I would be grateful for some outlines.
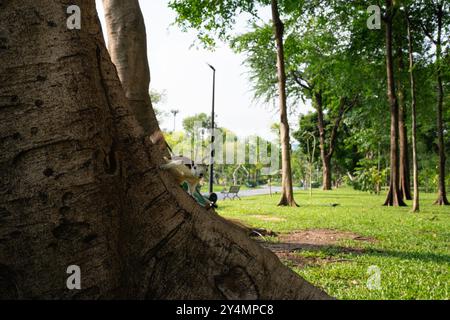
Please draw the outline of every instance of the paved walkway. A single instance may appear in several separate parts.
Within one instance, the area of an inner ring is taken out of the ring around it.
[[[270,194],[270,188],[267,186],[260,186],[259,188],[242,190],[238,193],[239,197],[247,197],[259,195],[263,195]],[[279,193],[281,192],[281,187],[279,186],[272,186],[271,188],[272,194]],[[224,195],[222,193],[218,192],[217,191],[218,198],[219,200],[223,200]],[[298,190],[300,188],[294,187],[294,190]]]

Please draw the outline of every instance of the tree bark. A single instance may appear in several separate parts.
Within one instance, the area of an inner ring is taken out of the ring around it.
[[[418,170],[417,149],[417,142],[416,144],[417,136],[416,111],[416,91],[414,71],[414,66],[413,45],[410,22],[410,19],[408,9],[406,9],[406,17],[408,40],[409,62],[410,85],[411,95],[411,118],[412,122],[411,126],[412,136],[412,140],[413,174],[413,187],[414,191],[412,212],[420,212],[419,195]]]
[[[386,14],[384,18],[386,27],[386,33],[385,37],[386,45],[386,56],[387,78],[387,91],[390,108],[391,121],[390,130],[390,182],[388,194],[384,205],[391,206],[405,206],[402,195],[400,192],[399,183],[399,170],[398,147],[399,122],[398,119],[398,102],[396,96],[393,62],[392,45],[392,23],[394,11],[392,0],[386,0]]]
[[[314,104],[318,114],[318,122],[317,126],[319,131],[319,142],[321,154],[322,164],[323,186],[323,190],[332,190],[332,177],[331,160],[334,153],[338,132],[341,122],[346,111],[347,99],[343,97],[340,99],[340,103],[337,116],[334,122],[334,125],[331,131],[329,139],[329,148],[326,147],[326,134],[324,118],[323,107],[323,100],[322,93],[319,91],[314,93]],[[351,106],[354,104],[350,104],[350,108]]]
[[[315,94],[315,102],[316,108],[318,115],[318,124],[317,124],[319,132],[319,144],[322,163],[323,186],[323,190],[331,190],[331,157],[328,157],[328,152],[326,148],[325,128],[324,121],[323,108],[323,104],[322,95],[320,91]]]
[[[438,32],[436,44],[436,54],[437,76],[437,95],[438,99],[437,104],[437,125],[439,157],[439,168],[438,191],[438,197],[434,204],[443,205],[450,205],[446,195],[445,177],[445,168],[446,160],[444,139],[443,118],[443,104],[444,94],[442,74],[442,67],[441,63],[442,57],[442,42],[443,14],[444,16],[443,7],[443,3],[438,4],[437,17]]]
[[[325,156],[322,161],[323,167],[323,190],[330,190],[332,189],[332,185],[331,162],[331,158],[326,155]]]
[[[161,150],[149,141],[133,115],[105,46],[95,9],[95,1],[75,1],[82,9],[82,30],[67,30],[66,1],[40,1],[18,0],[0,3],[0,27],[3,44],[0,48],[0,281],[0,298],[128,299],[329,299],[328,295],[299,277],[280,262],[276,256],[250,239],[240,230],[213,212],[203,209],[176,184],[168,173],[159,169],[163,162]],[[66,269],[71,265],[78,265],[81,270],[81,290],[68,290]]]
[[[146,135],[151,135],[153,131],[159,129],[157,120],[152,107],[149,91],[150,78],[150,74],[147,55],[147,43],[145,23],[140,9],[138,0],[103,0],[108,38],[108,50],[112,60],[116,68],[130,106],[138,122],[142,127]]]
[[[278,205],[283,206],[298,206],[294,199],[292,178],[291,159],[290,132],[287,114],[286,78],[284,52],[283,35],[284,37],[284,26],[279,15],[278,4],[278,0],[271,0],[272,17],[277,50],[277,68],[279,92],[280,116],[280,139],[282,155],[282,193],[280,201]]]
[[[398,119],[399,123],[399,176],[400,186],[399,184],[400,191],[404,199],[408,200],[412,200],[410,185],[409,149],[406,122],[405,120],[406,114],[405,91],[401,78],[404,68],[402,47],[400,44],[397,52],[399,76],[397,78],[397,93],[399,109],[399,115]]]

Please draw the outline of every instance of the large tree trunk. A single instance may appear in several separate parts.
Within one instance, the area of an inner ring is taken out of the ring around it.
[[[130,106],[135,116],[147,135],[152,134],[154,129],[158,128],[157,120],[151,104],[149,92],[150,75],[147,54],[147,44],[144,20],[140,9],[138,0],[103,0],[108,38],[108,48],[112,61],[116,67],[120,79]]]
[[[446,195],[445,176],[445,166],[446,160],[444,140],[443,117],[443,103],[444,93],[442,75],[442,67],[441,63],[442,57],[442,33],[443,23],[442,19],[444,14],[443,9],[443,3],[438,4],[437,16],[438,32],[436,44],[436,54],[437,76],[437,95],[438,99],[437,104],[437,125],[439,157],[439,168],[438,191],[438,197],[434,204],[443,205],[450,205]]]
[[[392,23],[394,11],[392,0],[386,0],[386,14],[385,18],[386,32],[385,38],[386,42],[386,56],[387,78],[387,90],[390,108],[391,119],[390,132],[390,184],[388,194],[384,205],[391,206],[404,206],[403,198],[399,186],[399,170],[398,147],[398,135],[399,131],[398,120],[398,104],[395,87],[393,62],[392,45]]]
[[[163,161],[161,150],[146,139],[131,110],[114,67],[106,50],[96,14],[94,1],[75,1],[82,9],[82,30],[67,30],[66,25],[66,1],[42,1],[19,0],[0,3],[0,27],[3,41],[0,50],[0,281],[0,298],[56,298],[77,299],[94,298],[213,299],[220,298],[235,299],[256,298],[329,299],[325,293],[309,284],[283,265],[273,254],[248,238],[246,234],[211,211],[204,210],[176,184],[168,173],[158,169]],[[68,290],[66,286],[68,265],[78,265],[81,269],[81,290]]]
[[[297,206],[297,205],[294,199],[292,179],[291,160],[291,152],[289,126],[287,114],[286,80],[283,37],[284,31],[284,26],[280,18],[278,8],[278,0],[272,0],[271,2],[273,25],[274,23],[274,32],[277,48],[277,66],[279,93],[280,115],[280,140],[282,152],[282,193],[279,205],[282,206]]]
[[[398,122],[399,120],[399,171],[400,191],[405,200],[411,200],[410,179],[409,156],[407,129],[405,118],[406,118],[406,111],[405,92],[403,84],[401,78],[404,68],[402,48],[400,44],[397,54],[398,62],[398,68],[399,74],[397,78],[397,92],[399,111]]]
[[[411,95],[411,115],[412,123],[411,127],[412,135],[412,139],[413,173],[413,184],[414,192],[412,212],[419,212],[420,208],[419,203],[419,194],[418,171],[417,148],[417,142],[416,144],[417,136],[416,111],[416,92],[414,72],[414,66],[413,45],[409,13],[407,8],[406,15],[407,28],[408,40],[409,62],[410,85]]]

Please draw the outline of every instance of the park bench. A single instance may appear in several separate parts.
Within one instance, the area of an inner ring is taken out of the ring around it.
[[[221,192],[224,196],[223,200],[228,199],[226,198],[233,200],[236,198],[238,198],[240,201],[241,199],[238,195],[238,194],[240,190],[240,186],[231,186],[228,191],[226,190],[224,190]]]

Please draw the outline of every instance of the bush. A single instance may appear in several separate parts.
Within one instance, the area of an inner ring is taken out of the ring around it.
[[[388,169],[378,170],[377,166],[372,164],[371,161],[361,161],[355,171],[354,177],[351,180],[348,176],[346,179],[346,183],[353,187],[356,190],[367,191],[371,193],[379,194],[381,190],[381,186],[383,179],[388,173]]]

